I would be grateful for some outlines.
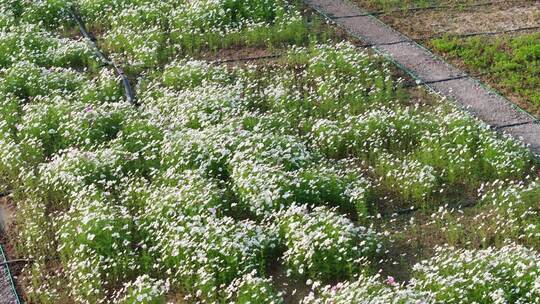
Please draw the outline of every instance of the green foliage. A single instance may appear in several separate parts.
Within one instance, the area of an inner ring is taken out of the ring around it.
[[[231,217],[217,218],[210,215],[189,217],[180,215],[175,223],[169,223],[165,230],[151,224],[140,228],[148,231],[152,238],[149,249],[150,253],[156,257],[155,270],[161,274],[168,274],[173,284],[181,288],[186,292],[195,296],[205,302],[217,301],[225,292],[218,287],[230,284],[234,279],[254,270],[263,272],[267,253],[272,240],[266,235],[262,229],[250,221],[234,221]]]
[[[438,303],[460,303],[465,302],[490,303],[523,301],[533,303],[538,300],[539,293],[537,289],[539,268],[537,262],[538,254],[526,248],[515,245],[509,245],[499,249],[491,249],[477,251],[439,249],[434,257],[416,265],[413,283],[413,288],[431,292],[433,296],[433,300]]]
[[[307,45],[310,27],[321,26],[315,21],[309,25],[297,8],[279,0],[226,0],[212,1],[84,0],[76,1],[92,32],[101,34],[109,56],[127,68],[129,76],[137,80],[138,108],[123,101],[122,85],[112,69],[98,69],[84,44],[48,34],[44,29],[61,24],[67,1],[47,0],[22,6],[20,0],[0,4],[9,7],[0,24],[21,24],[17,30],[0,36],[0,146],[0,173],[3,182],[16,190],[18,248],[37,259],[27,293],[34,302],[64,303],[68,297],[76,303],[161,303],[181,293],[187,302],[283,303],[280,291],[268,272],[278,263],[283,264],[291,281],[303,279],[331,282],[363,275],[382,248],[377,232],[359,225],[370,224],[378,207],[373,205],[396,193],[404,203],[431,207],[448,202],[440,189],[475,190],[482,182],[500,179],[520,180],[534,169],[527,149],[508,138],[500,137],[461,112],[441,106],[411,106],[383,58],[360,52],[350,43],[293,48],[284,58],[258,65],[230,66],[179,58],[161,68],[174,55],[193,54],[202,57],[221,48],[242,46],[271,47],[292,43]],[[536,50],[518,53],[519,60],[535,60]],[[527,207],[515,212],[532,212],[533,199],[525,199]],[[522,223],[536,224],[531,213]],[[378,284],[376,293],[393,291]],[[42,25],[28,26],[23,23],[42,21]],[[146,73],[142,68],[158,67]]]
[[[130,27],[124,26],[119,26],[107,34],[104,38],[104,46],[108,49],[116,53],[123,54],[129,59],[129,65],[133,68],[134,66],[149,67],[155,66],[164,61],[168,55],[168,51],[163,48],[165,48],[166,36],[159,28],[148,28],[136,30]]]
[[[278,78],[282,83],[282,88],[287,94],[278,95],[269,100],[269,107],[275,111],[286,111],[315,118],[340,119],[347,115],[359,115],[367,109],[387,104],[398,96],[393,79],[385,76],[389,73],[389,67],[364,53],[359,52],[348,43],[340,43],[334,46],[321,45],[305,48],[296,48],[288,53],[287,62],[297,70],[302,69],[303,73],[282,73]]]
[[[411,108],[401,108],[398,104],[392,107],[384,107],[371,111],[366,111],[361,115],[348,117],[342,121],[320,120],[314,123],[311,135],[316,146],[322,150],[325,155],[332,158],[343,158],[351,155],[368,160],[375,160],[385,152],[400,155],[406,155],[417,147],[425,133],[435,129],[434,118]]]
[[[234,281],[226,288],[229,294],[233,295],[234,303],[241,304],[257,303],[266,304],[280,304],[284,303],[283,299],[280,294],[275,291],[271,279],[266,279],[258,277],[255,271],[253,271]]]
[[[372,231],[363,227],[357,227],[349,220],[323,207],[317,207],[311,212],[304,206],[299,207],[294,206],[289,209],[275,215],[276,221],[275,227],[282,243],[286,249],[282,258],[294,276],[306,277],[315,280],[330,281],[328,280],[349,278],[363,271],[362,267],[368,257],[373,256],[380,246],[376,237]]]
[[[518,96],[525,101],[519,104],[537,114],[540,110],[540,96],[537,89],[540,85],[537,72],[540,68],[540,49],[539,45],[540,35],[536,33],[513,37],[492,38],[482,37],[476,37],[464,39],[450,38],[435,39],[430,42],[437,51],[447,53],[450,57],[460,59],[474,72],[487,72],[495,87],[503,91]]]
[[[123,282],[133,274],[138,269],[137,256],[132,245],[136,243],[132,231],[133,222],[126,210],[107,203],[108,196],[98,193],[94,193],[90,188],[90,193],[78,194],[81,200],[72,204],[72,208],[59,218],[59,227],[58,231],[59,251],[61,260],[66,267],[74,295],[91,302],[97,301],[104,296],[107,286]]]
[[[180,90],[200,86],[204,83],[212,82],[224,84],[228,82],[228,73],[223,67],[217,66],[211,66],[204,61],[182,60],[180,61],[174,62],[168,65],[163,72],[162,77],[162,81],[165,86]]]
[[[163,131],[153,124],[143,119],[124,119],[116,139],[110,144],[122,151],[129,154],[129,158],[124,161],[126,162],[122,165],[124,172],[134,174],[148,176],[153,170],[157,170],[160,166],[160,153],[163,137]]]
[[[147,275],[138,276],[135,281],[125,284],[121,291],[118,292],[114,303],[129,304],[135,303],[150,304],[163,304],[167,303],[165,295],[169,288],[167,282],[153,279]]]
[[[55,68],[51,69],[41,68],[34,64],[27,61],[19,61],[11,67],[0,72],[2,76],[0,80],[0,92],[11,93],[22,99],[39,96],[45,96],[60,95],[78,90],[82,85],[83,79],[81,75],[70,69]]]
[[[453,185],[460,184],[476,185],[481,181],[487,181],[496,179],[517,178],[526,174],[530,161],[529,152],[510,138],[500,138],[494,135],[486,126],[480,125],[470,118],[458,113],[450,113],[445,122],[439,125],[439,128],[427,134],[422,139],[417,156],[420,161],[435,168],[440,174],[441,179],[445,182]]]
[[[41,67],[51,67],[49,66],[80,68],[87,67],[94,68],[98,65],[97,60],[89,46],[83,42],[59,37],[51,33],[36,25],[22,25],[11,31],[3,32],[0,39],[0,67],[8,67],[20,61],[29,61]]]
[[[311,35],[307,22],[294,7],[281,0],[251,1],[228,0],[224,1],[197,1],[193,3],[184,3],[184,1],[169,0],[156,3],[145,1],[81,1],[80,8],[91,27],[106,32],[104,36],[104,45],[107,50],[119,54],[135,70],[164,63],[175,54],[196,54],[201,50],[217,51],[218,49],[239,46],[259,47],[264,46],[282,46],[290,43],[307,44]],[[314,23],[310,26],[316,27],[320,25]]]
[[[42,23],[49,28],[53,29],[60,26],[73,24],[71,21],[68,9],[73,2],[72,0],[41,0],[39,1],[33,1],[29,4],[25,3],[21,3],[23,10],[20,17],[21,21],[24,22],[37,24]]]
[[[536,249],[540,248],[540,222],[539,217],[540,195],[540,179],[527,184],[517,184],[504,187],[501,190],[500,187],[490,190],[482,196],[481,202],[484,208],[488,210],[492,210],[493,217],[487,217],[493,227],[503,230],[500,236],[494,236],[502,242],[505,240],[519,241]]]
[[[39,149],[42,156],[37,160],[41,161],[52,156],[57,152],[68,147],[78,147],[82,149],[89,149],[115,138],[129,119],[136,114],[131,105],[125,103],[93,105],[80,104],[59,97],[55,97],[50,100],[37,101],[24,107],[22,118],[23,122],[19,125],[18,138],[23,142],[36,142],[40,144],[29,148],[34,149]],[[30,152],[22,155],[33,155]]]
[[[17,124],[20,123],[21,117],[21,113],[20,101],[12,95],[8,94],[2,94],[0,97],[0,129],[1,133],[0,138],[14,138],[17,132]]]
[[[39,146],[30,147],[30,152],[24,152],[23,155],[33,155],[32,150],[39,148],[41,156],[33,162],[41,162],[58,151],[67,147],[68,143],[66,139],[60,131],[60,125],[68,119],[68,114],[70,109],[66,101],[58,97],[52,99],[52,102],[42,101],[44,102],[38,102],[25,106],[23,110],[22,121],[17,135],[21,142],[28,142],[39,143]]]
[[[85,83],[79,93],[82,102],[86,104],[98,104],[112,102],[122,101],[124,97],[124,90],[119,77],[115,73],[115,72],[109,69],[102,69],[96,76],[89,81]]]

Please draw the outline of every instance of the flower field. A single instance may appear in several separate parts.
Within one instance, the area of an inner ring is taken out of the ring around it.
[[[540,303],[540,186],[538,162],[524,144],[499,133],[437,96],[418,88],[409,89],[391,63],[343,38],[339,31],[312,14],[301,3],[278,0],[169,0],[156,2],[144,0],[50,0],[32,1],[0,1],[0,191],[8,194],[14,218],[6,231],[11,254],[32,259],[17,275],[18,286],[26,303],[502,303]],[[120,76],[96,56],[94,48],[79,34],[72,12],[78,13],[106,55],[124,68],[136,92],[138,106],[126,101]],[[264,60],[221,62],[227,52],[256,52],[280,55]]]

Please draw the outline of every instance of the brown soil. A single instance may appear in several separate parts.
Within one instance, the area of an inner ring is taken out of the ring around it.
[[[418,4],[413,0],[403,0],[399,1],[395,0],[352,0],[356,3],[362,7],[368,9],[373,12],[380,11],[405,10],[412,8],[422,8],[440,5],[447,7],[449,6],[453,6],[462,8],[466,6],[477,5],[481,5],[491,2],[488,0],[436,0],[424,1],[425,3]],[[521,0],[510,0],[509,2],[518,2]],[[502,1],[494,0],[497,2],[504,2]]]
[[[299,303],[304,297],[308,295],[310,291],[310,287],[306,285],[304,281],[300,280],[291,280],[286,274],[286,267],[278,261],[269,266],[267,270],[270,277],[271,277],[274,284],[274,288],[283,292],[283,296],[285,303]]]
[[[540,25],[540,2],[537,1],[533,2],[510,3],[461,9],[435,10],[413,11],[406,13],[393,13],[380,16],[381,20],[404,33],[413,38],[419,38],[429,36],[447,34],[459,34],[479,32],[489,32],[507,30]]]
[[[13,205],[11,199],[5,195],[4,197],[0,197],[0,221],[2,228],[0,231],[0,244],[3,246],[4,252],[8,258],[12,258],[14,251],[8,240],[6,233],[3,229],[7,229],[12,226],[13,220],[12,213],[13,215]],[[24,264],[11,264],[0,266],[0,304],[11,304],[16,303],[16,298],[11,287],[8,272],[8,267],[11,275],[15,276],[20,273]],[[3,258],[0,255],[0,262],[5,262]],[[18,290],[18,291],[20,295],[20,290]]]
[[[0,222],[3,226],[8,227],[13,224],[13,215],[14,209],[13,205],[11,201],[8,197],[1,197],[0,200]]]

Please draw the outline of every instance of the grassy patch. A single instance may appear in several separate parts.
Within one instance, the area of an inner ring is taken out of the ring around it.
[[[476,37],[464,39],[452,38],[444,38],[433,40],[429,43],[435,50],[450,58],[458,61],[473,73],[486,73],[485,79],[496,88],[507,94],[517,103],[534,114],[540,115],[540,32],[516,37],[502,37],[498,38]]]

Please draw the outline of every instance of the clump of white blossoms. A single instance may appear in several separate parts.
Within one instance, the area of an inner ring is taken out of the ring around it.
[[[66,273],[69,279],[69,288],[72,296],[80,303],[91,303],[104,301],[106,294],[105,286],[111,284],[117,284],[125,281],[129,276],[135,274],[139,268],[136,252],[133,247],[135,236],[132,232],[133,226],[133,219],[125,208],[107,204],[111,198],[93,189],[82,190],[80,198],[75,201],[69,211],[57,217],[58,227],[57,238],[60,257],[66,268]]]
[[[133,281],[124,284],[123,288],[118,291],[115,297],[114,303],[131,304],[166,304],[166,295],[170,288],[168,281],[154,279],[147,275],[141,275]]]
[[[303,299],[303,303],[319,304],[326,303],[372,303],[376,304],[391,303],[457,303],[461,304],[470,303],[540,303],[539,277],[540,267],[540,257],[537,252],[519,245],[510,244],[499,249],[493,248],[482,250],[467,250],[444,247],[439,247],[434,256],[415,265],[411,281],[406,284],[399,284],[390,276],[384,283],[380,275],[370,276],[360,276],[356,281],[340,283],[334,286],[326,286],[309,295]]]
[[[466,250],[451,248],[438,248],[435,256],[414,266],[414,273],[410,288],[418,290],[429,291],[436,302],[453,303],[507,303],[511,301],[517,303],[540,303],[540,290],[538,290],[538,278],[540,274],[540,255],[534,251],[519,245],[508,245],[498,249],[490,248],[483,250]]]
[[[290,270],[290,273],[297,277],[305,277],[315,280],[326,281],[332,279],[339,279],[351,277],[358,273],[362,272],[362,268],[369,258],[382,249],[376,235],[371,229],[357,226],[346,218],[325,207],[316,207],[311,211],[304,205],[302,206],[293,206],[286,210],[275,214],[273,228],[277,233],[285,249],[283,260]]]
[[[20,61],[28,61],[42,67],[49,67],[53,66],[66,68],[71,67],[85,67],[93,68],[97,65],[97,61],[91,49],[85,42],[61,37],[46,30],[41,26],[33,24],[24,24],[3,29],[0,28],[0,67],[7,68],[15,64]]]
[[[539,222],[540,211],[537,206],[540,199],[540,180],[537,179],[529,183],[514,183],[509,185],[502,181],[497,181],[487,185],[488,189],[482,196],[480,202],[485,206],[489,206],[488,211],[484,212],[487,219],[483,221],[489,224],[488,219],[493,223],[494,233],[501,236],[500,239],[517,239],[529,246],[538,246],[540,238],[540,220]]]
[[[165,229],[151,223],[139,226],[140,231],[149,237],[145,242],[148,247],[148,253],[154,262],[151,266],[153,270],[167,275],[171,280],[171,285],[181,287],[185,292],[186,297],[194,301],[213,303],[223,297],[222,290],[236,278],[255,269],[263,270],[266,254],[273,245],[274,241],[262,228],[251,221],[246,220],[237,222],[228,217],[220,218],[215,218],[211,215],[177,216],[174,222],[169,222]]]
[[[405,288],[400,284],[394,283],[392,279],[384,281],[379,273],[373,276],[361,275],[354,281],[347,281],[341,282],[333,286],[328,285],[320,288],[316,292],[312,292],[301,301],[302,304],[362,304],[366,303],[373,304],[385,304],[389,303],[402,304],[421,304],[434,303],[429,293]]]

